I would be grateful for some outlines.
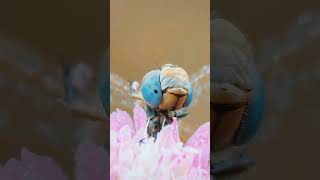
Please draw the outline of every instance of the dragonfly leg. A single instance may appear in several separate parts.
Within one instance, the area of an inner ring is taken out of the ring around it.
[[[154,138],[154,142],[156,142],[157,138],[158,132],[153,132],[153,135],[152,135]]]
[[[142,138],[144,139],[139,140],[139,145],[144,144],[145,144],[145,142],[146,138]]]

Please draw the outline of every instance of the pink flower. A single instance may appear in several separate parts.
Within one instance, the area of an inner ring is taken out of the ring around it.
[[[153,138],[149,138],[145,140],[145,143],[140,144],[139,141],[146,137],[146,112],[139,106],[134,107],[134,116],[133,120],[128,113],[118,109],[110,115],[110,175],[111,180],[115,180],[130,179],[135,180],[153,179],[158,180],[176,179],[191,180],[195,179],[199,180],[204,179],[210,179],[209,162],[210,140],[210,126],[209,122],[202,125],[185,144],[181,142],[178,131],[178,124],[175,118],[173,123],[163,128],[155,143]]]

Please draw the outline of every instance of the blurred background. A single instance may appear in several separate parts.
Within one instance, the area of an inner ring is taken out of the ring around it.
[[[318,154],[320,147],[318,141],[320,137],[319,125],[319,116],[320,98],[318,93],[320,90],[320,57],[318,51],[320,43],[320,1],[277,1],[273,0],[263,1],[243,0],[245,1],[214,1],[211,5],[212,12],[215,11],[216,16],[224,18],[236,25],[246,36],[251,43],[256,57],[256,62],[259,66],[266,84],[267,90],[267,108],[265,118],[258,135],[249,146],[249,152],[256,157],[257,161],[256,167],[246,172],[229,177],[217,178],[218,179],[315,179],[319,176],[319,163],[320,157]]]
[[[106,131],[105,114],[98,95],[98,88],[100,79],[105,61],[104,56],[107,44],[109,31],[108,25],[109,21],[108,15],[109,3],[105,1],[72,0],[68,1],[58,0],[41,1],[37,0],[24,1],[19,0],[1,2],[0,11],[0,137],[0,162],[2,166],[11,158],[19,158],[21,148],[25,147],[34,153],[52,158],[60,165],[67,175],[73,179],[74,175],[74,154],[79,143],[85,140],[90,140],[99,144],[107,143]]]
[[[121,0],[123,1],[111,0],[110,5],[111,10],[110,27],[110,60],[111,82],[111,112],[118,108],[125,110],[130,113],[132,112],[133,99],[129,95],[129,81],[134,80],[141,81],[144,75],[148,72],[155,69],[159,69],[162,65],[167,63],[176,64],[185,69],[193,82],[194,94],[194,99],[190,109],[190,115],[185,118],[181,123],[181,136],[185,139],[191,136],[196,129],[205,122],[208,122],[210,117],[209,92],[210,34],[210,0],[204,0],[199,1],[193,0],[189,1],[179,0],[172,1],[168,0],[158,1],[143,0],[137,1]]]

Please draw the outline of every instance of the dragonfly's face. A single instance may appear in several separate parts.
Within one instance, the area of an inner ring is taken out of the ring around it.
[[[176,66],[170,65],[164,65],[161,70],[155,70],[151,71],[144,76],[141,87],[141,92],[143,97],[146,102],[154,107],[158,107],[161,110],[174,110],[189,106],[192,100],[192,87],[187,74],[182,68]]]

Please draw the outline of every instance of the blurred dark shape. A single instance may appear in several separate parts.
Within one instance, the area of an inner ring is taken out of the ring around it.
[[[78,98],[82,95],[85,95],[89,89],[90,82],[92,81],[93,75],[92,69],[91,69],[89,65],[81,63],[78,64],[65,67],[64,74],[64,84],[65,94],[64,98],[66,102],[71,102],[73,99]]]
[[[5,180],[35,180],[39,179],[52,180],[66,180],[68,179],[64,174],[62,170],[57,164],[56,162],[49,158],[45,156],[40,156],[33,153],[24,148],[21,151],[21,160],[13,159],[8,160],[0,169],[0,179]]]
[[[103,57],[104,57],[103,61],[101,62],[104,62],[102,67],[105,67],[99,72],[102,72],[99,77],[100,77],[99,84],[99,94],[104,108],[107,116],[109,116],[110,112],[110,51],[108,47]],[[109,122],[106,123],[109,124]]]
[[[90,140],[98,144],[105,144],[108,138],[105,120],[106,116],[98,92],[98,80],[102,61],[101,57],[105,51],[109,37],[109,17],[109,1],[84,1],[72,0],[68,1],[58,0],[41,1],[37,0],[13,0],[2,2],[0,8],[0,93],[1,97],[0,108],[0,124],[4,126],[0,127],[0,145],[0,161],[3,165],[10,159],[19,155],[21,148],[25,147],[34,153],[52,158],[63,170],[68,179],[75,179],[75,172],[74,151],[81,141]],[[69,104],[64,102],[65,95],[64,76],[65,66],[76,65],[81,63],[91,66],[91,76],[83,72],[84,77],[74,81],[73,88]],[[90,76],[90,83],[85,79]]]
[[[264,132],[264,139],[274,138],[281,133],[281,126],[285,120],[281,120],[290,112],[290,108],[295,100],[295,94],[297,90],[302,88],[310,83],[312,84],[317,82],[320,75],[319,66],[320,66],[319,61],[316,60],[316,51],[313,50],[315,46],[320,39],[320,10],[310,10],[301,13],[287,24],[287,27],[283,28],[277,35],[269,36],[258,43],[255,53],[257,62],[263,73],[264,78],[267,79],[267,90],[269,102],[272,103],[272,111],[269,107],[268,119],[269,119]],[[297,54],[302,54],[298,56]]]
[[[102,146],[98,146],[94,143],[93,143],[89,141],[88,142],[84,142],[79,145],[76,157],[76,170],[77,180],[104,180],[108,179],[109,175],[108,173],[109,169],[109,155]]]
[[[253,139],[258,131],[263,119],[263,115],[265,107],[265,94],[263,85],[264,83],[260,76],[260,72],[255,65],[253,53],[250,44],[240,30],[234,25],[228,21],[221,18],[214,18],[211,23],[212,30],[211,49],[212,47],[211,64],[211,82],[210,86],[211,120],[213,124],[211,129],[212,139],[212,148],[213,157],[211,174],[218,175],[233,171],[237,169],[243,169],[255,164],[255,159],[245,155],[245,148],[252,138]],[[225,152],[233,148],[239,151],[230,151],[230,156],[228,157]]]
[[[109,138],[107,133],[106,124],[106,115],[104,111],[98,91],[98,78],[99,74],[97,66],[101,64],[103,60],[97,59],[88,61],[60,64],[59,57],[52,57],[36,51],[27,44],[8,39],[0,38],[0,91],[1,95],[0,112],[0,121],[1,125],[0,138],[0,144],[7,144],[0,149],[0,161],[5,164],[9,158],[16,157],[22,146],[24,146],[34,152],[48,156],[54,159],[62,168],[67,173],[68,177],[73,177],[74,171],[73,149],[81,142],[88,139],[99,144],[105,144]],[[68,64],[76,64],[70,68],[69,81],[70,92],[65,91],[64,67]],[[65,93],[70,95],[70,103],[64,103]],[[91,65],[95,62],[96,66]]]
[[[317,156],[320,146],[316,143],[320,136],[319,132],[319,107],[320,97],[318,92],[320,91],[320,63],[319,59],[320,31],[320,10],[315,8],[310,8],[307,2],[301,2],[291,6],[283,5],[289,2],[269,2],[269,5],[277,4],[277,8],[271,8],[271,6],[266,6],[262,12],[260,8],[255,8],[254,12],[243,13],[244,7],[249,9],[255,6],[245,7],[248,3],[252,4],[255,1],[241,1],[236,8],[224,9],[225,17],[230,17],[231,21],[246,32],[249,39],[253,46],[255,60],[262,72],[262,77],[265,83],[266,91],[266,107],[265,120],[262,125],[257,138],[253,142],[249,144],[248,151],[256,155],[257,161],[257,169],[253,168],[250,170],[235,174],[229,177],[220,177],[216,179],[317,179],[319,176],[318,156]],[[259,17],[248,21],[248,16],[254,16]],[[264,15],[263,12],[273,12]],[[219,9],[219,5],[214,8]],[[286,11],[282,11],[285,6]]]
[[[0,166],[0,179],[3,180],[65,180],[69,180],[62,169],[60,168],[59,164],[49,157],[45,156],[38,155],[29,151],[28,149],[22,147],[21,153],[21,157],[18,159],[13,158],[9,160],[2,166]],[[75,155],[75,164],[76,180],[104,180],[108,178],[107,170],[109,162],[108,159],[108,154],[104,151],[103,147],[99,146],[94,143],[89,141],[85,141],[78,146],[77,151]]]
[[[290,54],[302,48],[307,44],[316,40],[320,40],[320,11],[308,11],[302,13],[299,15],[287,25],[287,28],[276,36],[272,37],[268,37],[258,44],[255,54],[256,54],[256,59],[262,71],[267,71],[279,63],[281,59],[283,59]]]

